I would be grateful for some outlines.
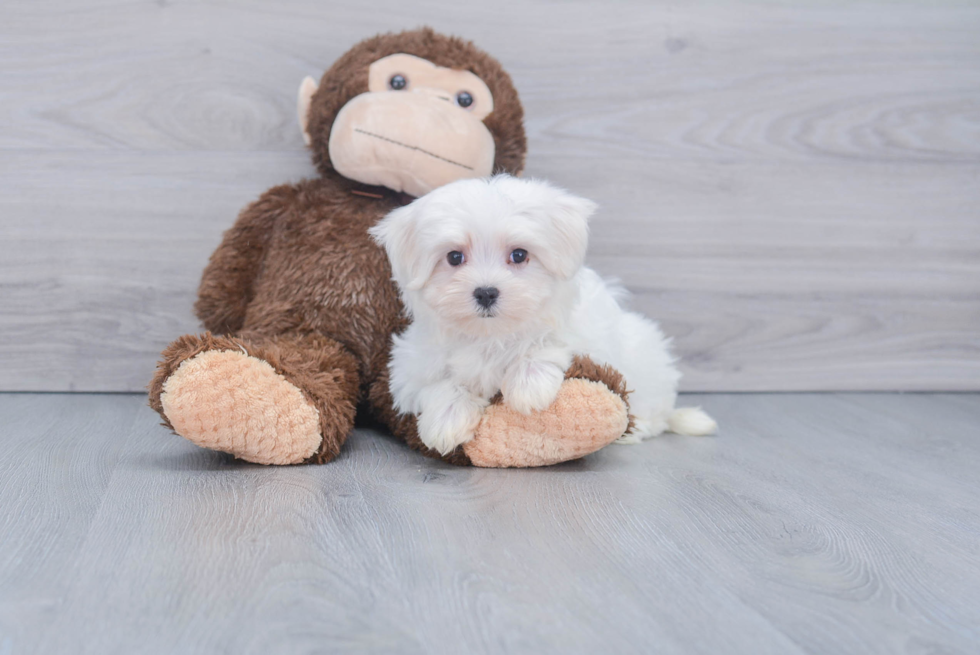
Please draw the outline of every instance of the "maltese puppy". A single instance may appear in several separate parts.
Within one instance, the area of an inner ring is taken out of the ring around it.
[[[588,221],[596,205],[543,182],[499,176],[452,182],[391,213],[370,230],[373,237],[385,248],[412,323],[403,334],[394,337],[390,367],[390,387],[397,411],[417,414],[419,438],[430,448],[445,454],[471,439],[485,409],[499,391],[507,405],[523,414],[545,409],[554,401],[574,355],[581,354],[618,369],[626,380],[634,429],[620,440],[635,442],[667,430],[686,435],[711,434],[717,424],[699,408],[674,409],[679,377],[667,341],[655,323],[622,307],[627,291],[604,281],[595,271],[583,266],[588,240]]]

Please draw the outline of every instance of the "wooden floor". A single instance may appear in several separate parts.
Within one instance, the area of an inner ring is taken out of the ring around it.
[[[245,465],[195,447],[161,428],[141,395],[0,394],[0,428],[6,451],[0,462],[0,653],[376,652],[381,653],[585,652],[622,653],[980,653],[980,395],[886,395],[870,394],[714,395],[690,397],[718,417],[724,431],[716,438],[663,437],[636,447],[613,446],[583,460],[548,469],[523,471],[456,468],[421,458],[382,434],[358,432],[338,460],[328,465],[278,468]]]

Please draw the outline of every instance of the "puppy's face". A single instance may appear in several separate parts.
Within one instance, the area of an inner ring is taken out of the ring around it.
[[[531,324],[553,321],[568,297],[567,283],[583,264],[588,238],[587,220],[596,207],[592,202],[570,195],[546,183],[501,176],[485,180],[465,180],[442,186],[409,205],[394,211],[370,231],[386,249],[407,308],[417,317],[423,312],[450,329],[474,335],[503,335],[517,332]]]

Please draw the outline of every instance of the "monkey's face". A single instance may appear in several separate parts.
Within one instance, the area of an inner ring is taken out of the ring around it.
[[[330,130],[329,157],[334,169],[345,177],[370,185],[380,185],[418,197],[453,180],[489,176],[494,166],[495,145],[493,136],[483,121],[494,110],[494,98],[488,86],[472,72],[438,66],[423,58],[407,54],[393,54],[374,61],[368,68],[368,90],[350,99],[337,113]],[[305,82],[300,94],[300,112],[303,119],[316,86]]]

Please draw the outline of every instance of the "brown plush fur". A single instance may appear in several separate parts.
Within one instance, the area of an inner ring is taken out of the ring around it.
[[[496,169],[517,175],[522,170],[526,147],[520,102],[508,75],[496,61],[467,42],[423,30],[373,37],[352,48],[325,74],[312,101],[309,125],[314,159],[323,177],[271,189],[243,211],[211,258],[203,274],[195,311],[210,333],[179,338],[165,350],[150,388],[150,403],[170,428],[161,400],[165,384],[183,362],[207,350],[242,350],[264,361],[298,389],[318,412],[324,440],[309,462],[325,462],[336,457],[353,424],[356,407],[363,402],[374,416],[411,446],[433,457],[417,437],[414,418],[397,415],[388,388],[387,366],[391,336],[408,325],[384,252],[369,236],[367,230],[391,210],[404,202],[404,197],[387,189],[360,185],[334,172],[326,149],[335,113],[350,99],[367,90],[367,67],[378,58],[400,52],[421,56],[441,66],[466,68],[483,79],[494,94],[494,112],[484,120],[496,139]],[[621,378],[615,371],[579,360],[568,375],[603,382],[625,399]],[[461,448],[443,459],[457,465],[471,463]]]
[[[496,145],[494,172],[504,172],[518,175],[523,170],[526,153],[526,141],[523,125],[523,109],[510,77],[495,59],[465,40],[441,35],[427,27],[416,31],[379,35],[362,42],[340,57],[324,75],[310,107],[308,131],[312,140],[313,159],[322,175],[335,174],[328,152],[329,133],[338,112],[352,98],[368,90],[367,67],[380,58],[399,53],[420,57],[442,67],[467,70],[481,78],[490,90],[494,100],[494,111],[483,120],[493,136]]]

